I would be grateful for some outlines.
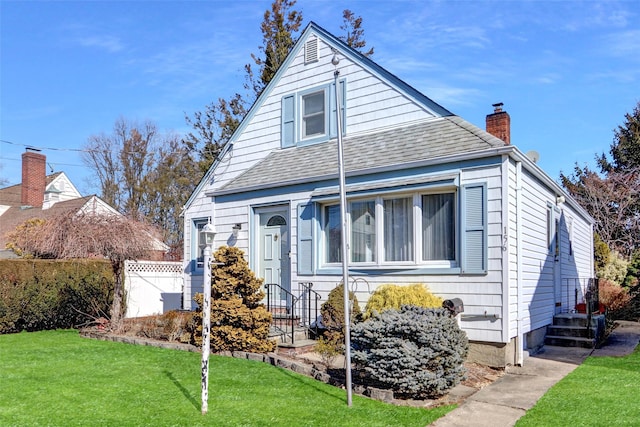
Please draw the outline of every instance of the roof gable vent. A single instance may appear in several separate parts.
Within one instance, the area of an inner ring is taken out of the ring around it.
[[[308,39],[305,45],[305,64],[319,61],[318,54],[318,37],[313,37]]]

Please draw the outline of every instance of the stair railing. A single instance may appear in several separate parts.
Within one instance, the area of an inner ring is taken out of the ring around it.
[[[585,295],[585,299],[587,315],[587,321],[588,337],[593,339],[593,331],[591,323],[592,323],[593,314],[595,311],[599,311],[599,283],[598,279],[589,279],[589,281]]]
[[[274,322],[273,326],[294,344],[295,342],[295,326],[304,326],[308,332],[318,333],[317,320],[319,312],[319,302],[321,295],[312,289],[313,283],[308,282],[306,283],[298,283],[297,296],[288,290],[277,284],[272,283],[264,285],[266,290],[267,310],[279,320],[284,320],[285,324],[284,328]],[[280,309],[285,309],[285,315],[279,312]]]
[[[294,323],[295,301],[294,295],[289,291],[278,284],[272,283],[264,284],[266,291],[267,309],[273,316],[277,316],[277,320],[284,320],[285,324],[284,329],[278,324],[272,320],[273,325],[282,335],[290,337],[292,344],[294,341]],[[283,317],[280,310],[285,309],[285,314]]]
[[[299,288],[298,293],[301,304],[301,325],[305,327],[307,331],[313,334],[313,336],[318,336],[319,302],[321,298],[320,294],[312,289],[314,283],[308,282],[299,282],[298,284]]]

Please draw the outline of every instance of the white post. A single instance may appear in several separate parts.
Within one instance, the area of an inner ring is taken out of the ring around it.
[[[206,244],[204,251],[204,276],[203,293],[202,336],[203,340],[202,347],[202,363],[201,367],[202,375],[202,402],[201,411],[203,415],[208,413],[208,389],[209,367],[210,341],[210,327],[211,305],[211,244]]]
[[[341,231],[342,241],[342,254],[343,286],[344,318],[345,326],[344,330],[345,340],[345,383],[347,395],[347,404],[350,408],[352,401],[351,353],[350,348],[350,305],[349,296],[348,253],[349,247],[348,243],[347,226],[346,185],[343,155],[342,133],[339,88],[339,83],[338,79],[340,72],[336,69],[334,73],[335,87],[336,115],[339,176],[340,210],[342,225]],[[337,52],[334,52],[334,56],[332,60],[332,64],[337,67],[339,60],[337,57]]]

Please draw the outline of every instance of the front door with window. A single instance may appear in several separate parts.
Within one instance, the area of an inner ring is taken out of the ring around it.
[[[290,248],[289,235],[288,210],[267,210],[258,212],[259,220],[259,273],[265,281],[265,284],[278,284],[284,289],[290,292],[291,288],[290,283],[290,261],[289,252]],[[284,295],[279,296],[284,299]]]

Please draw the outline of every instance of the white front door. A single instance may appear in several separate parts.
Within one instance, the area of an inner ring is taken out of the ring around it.
[[[289,237],[288,210],[269,210],[259,212],[259,250],[260,254],[259,259],[259,273],[264,280],[266,284],[278,284],[284,289],[290,292],[291,288],[290,283],[290,260],[289,256],[290,246]],[[280,295],[281,300],[285,298],[285,295]]]

